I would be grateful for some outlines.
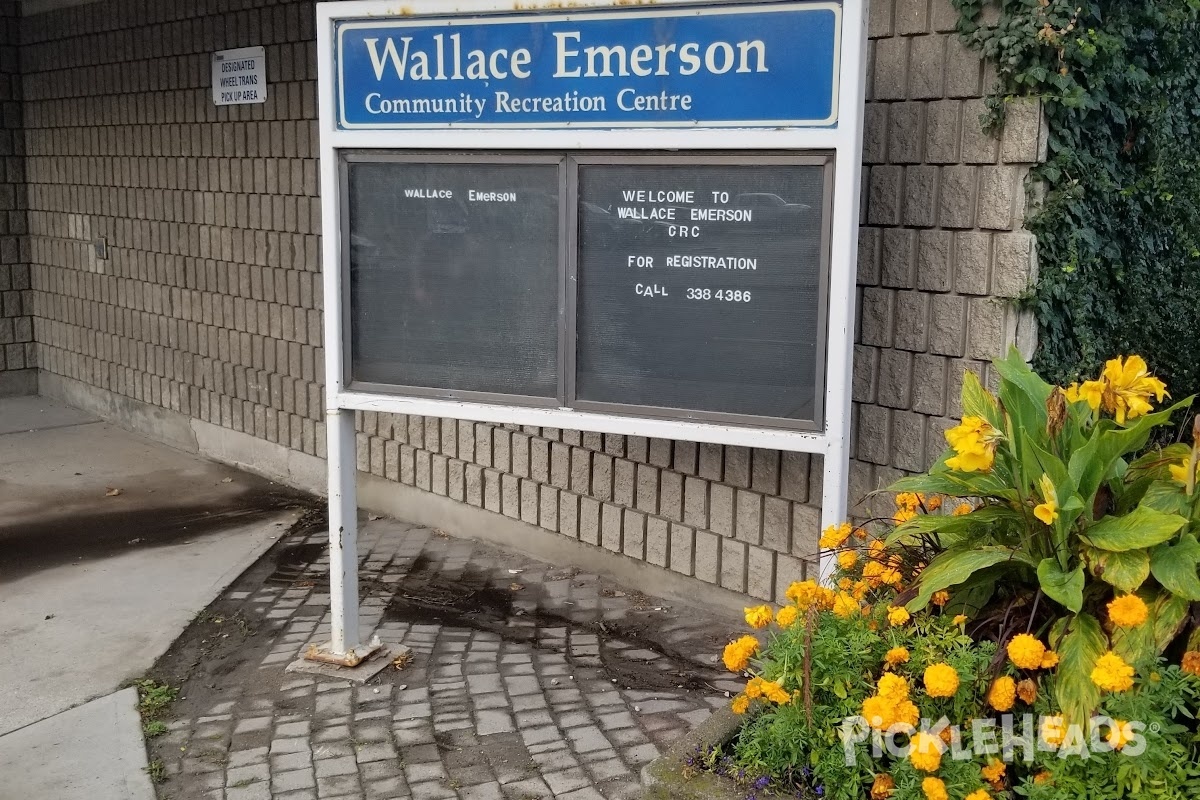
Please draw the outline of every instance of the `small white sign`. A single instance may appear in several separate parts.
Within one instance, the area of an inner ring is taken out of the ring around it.
[[[212,86],[214,103],[218,106],[263,103],[267,100],[267,84],[264,46],[218,51],[212,55]]]

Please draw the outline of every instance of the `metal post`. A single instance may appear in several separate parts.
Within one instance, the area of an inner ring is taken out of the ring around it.
[[[341,409],[329,409],[327,414],[328,496],[328,518],[330,542],[330,582],[332,621],[331,651],[334,656],[343,656],[359,647],[359,619],[356,474],[357,468],[354,411]]]

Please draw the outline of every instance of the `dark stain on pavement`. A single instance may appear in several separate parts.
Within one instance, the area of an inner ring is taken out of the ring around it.
[[[606,674],[622,687],[643,690],[712,690],[705,682],[720,678],[719,672],[706,670],[684,654],[664,645],[651,631],[654,626],[638,624],[635,612],[619,622],[596,619],[584,622],[547,610],[530,588],[517,583],[519,575],[510,586],[496,585],[491,574],[464,569],[460,572],[442,573],[439,563],[420,557],[394,588],[394,594],[384,612],[384,619],[414,624],[431,624],[490,632],[507,641],[525,643],[541,648],[560,649],[555,645],[538,639],[544,629],[564,628],[598,636],[601,665]],[[627,657],[628,652],[654,653],[657,657],[652,660]],[[502,584],[510,575],[496,576]],[[574,661],[569,649],[565,652],[569,661]],[[621,647],[608,646],[613,641],[621,643]]]
[[[92,562],[139,548],[158,547],[182,544],[233,527],[255,522],[284,509],[297,507],[305,503],[302,495],[273,487],[266,489],[254,486],[209,502],[175,506],[147,505],[140,502],[106,510],[89,507],[65,514],[59,509],[50,509],[44,518],[36,516],[0,527],[0,585],[57,566]]]

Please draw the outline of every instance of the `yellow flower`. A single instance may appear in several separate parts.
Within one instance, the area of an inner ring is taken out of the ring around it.
[[[854,567],[858,559],[858,551],[853,549],[849,549],[838,552],[837,561],[840,568],[844,570],[849,570]]]
[[[1047,649],[1041,660],[1040,667],[1042,669],[1049,669],[1058,665],[1059,661],[1059,657],[1057,653]]]
[[[975,416],[965,416],[960,425],[945,431],[945,438],[956,455],[945,462],[949,469],[965,472],[990,471],[993,465],[996,446],[1001,434],[985,419]]]
[[[930,773],[935,772],[939,769],[944,745],[939,738],[926,732],[922,731],[914,734],[910,739],[909,759],[915,769]]]
[[[981,769],[982,777],[995,789],[999,790],[1003,785],[1003,778],[1006,772],[1006,766],[1004,762],[994,758],[990,760],[989,764]]]
[[[1007,647],[1007,652],[1014,665],[1021,669],[1033,670],[1041,668],[1046,649],[1043,643],[1035,637],[1029,634],[1019,634],[1010,641]]]
[[[1036,682],[1027,678],[1022,680],[1017,684],[1016,691],[1021,700],[1027,704],[1031,705],[1036,701],[1038,694],[1038,688]]]
[[[1059,715],[1042,717],[1040,726],[1039,737],[1045,744],[1053,748],[1057,747],[1064,739],[1066,734],[1064,718]]]
[[[927,694],[931,697],[937,698],[944,697],[951,697],[957,692],[960,682],[959,675],[953,667],[945,663],[939,663],[930,666],[924,671],[923,679]]]
[[[731,704],[731,709],[735,714],[742,715],[749,709],[750,699],[744,694],[738,694],[733,700]]]
[[[903,577],[902,573],[896,567],[886,567],[879,576],[878,580],[881,584],[893,587],[898,587],[902,581]]]
[[[997,711],[1006,712],[1013,707],[1017,690],[1015,680],[1008,676],[1000,676],[994,681],[989,689],[987,697],[988,704]]]
[[[910,653],[905,647],[895,647],[888,650],[884,657],[884,661],[888,668],[893,668],[902,663],[907,663],[910,658]]]
[[[860,610],[859,602],[851,595],[844,592],[839,592],[834,601],[832,610],[834,614],[840,618],[847,619],[858,614]]]
[[[876,775],[870,791],[870,796],[871,800],[886,800],[891,797],[895,789],[895,784],[894,779],[888,774],[883,773]]]
[[[986,790],[982,789],[978,789],[965,796],[964,800],[989,800],[989,796]]]
[[[737,673],[743,671],[748,667],[750,657],[758,650],[759,641],[752,636],[746,635],[726,645],[723,655],[724,664],[729,671]]]
[[[806,611],[811,608],[824,609],[830,608],[832,604],[832,591],[827,587],[821,586],[812,580],[806,580],[802,582],[793,582],[785,592],[786,597],[795,603],[801,611]]]
[[[877,686],[877,691],[878,695],[892,701],[900,701],[908,698],[910,689],[907,680],[901,676],[898,676],[890,673],[886,673],[880,677]]]
[[[1109,734],[1106,738],[1107,742],[1115,750],[1119,751],[1134,738],[1135,734],[1132,728],[1128,722],[1115,719],[1111,721]]]
[[[1049,477],[1043,473],[1039,483],[1044,502],[1035,506],[1034,515],[1046,525],[1052,525],[1057,519],[1059,515],[1058,510],[1059,506],[1055,489]]]
[[[1186,673],[1200,676],[1200,651],[1189,650],[1184,654],[1181,664],[1181,669]]]
[[[887,618],[890,626],[897,627],[905,625],[912,617],[904,606],[890,606],[887,610]]]
[[[941,590],[936,592],[932,596],[932,601],[936,606],[941,607],[945,606],[950,600],[950,596],[949,591]]]
[[[902,509],[895,512],[893,518],[894,523],[898,525],[902,524],[918,516],[917,512],[915,510],[907,509]]]
[[[823,549],[835,549],[841,547],[854,531],[853,526],[849,523],[843,523],[836,526],[830,526],[824,530],[819,542],[819,546]]]
[[[1095,410],[1100,407],[1106,383],[1102,380],[1088,380],[1080,384],[1074,383],[1066,388],[1065,395],[1068,402],[1074,403],[1082,400],[1087,402],[1091,409]]]
[[[763,697],[772,702],[780,705],[791,701],[791,696],[778,681],[769,681],[761,677],[754,677],[747,684],[745,694],[750,698]]]
[[[943,502],[941,496],[935,496],[925,501],[925,506],[928,511],[935,511],[941,508]]]
[[[1169,470],[1172,480],[1186,486],[1188,482],[1188,469],[1191,459],[1188,457],[1178,464],[1173,464],[1169,465]],[[1198,461],[1195,470],[1195,475],[1194,482],[1200,485],[1200,461]]]
[[[1147,364],[1140,356],[1132,355],[1125,359],[1118,357],[1106,362],[1102,375],[1106,385],[1102,400],[1105,411],[1113,414],[1119,425],[1154,410],[1148,399],[1153,396],[1159,402],[1170,396],[1163,381],[1149,375]]]
[[[915,510],[921,505],[922,499],[917,493],[909,492],[900,492],[895,497],[895,504],[898,509]]]
[[[1136,628],[1145,623],[1148,617],[1148,608],[1145,602],[1135,594],[1128,594],[1116,598],[1107,604],[1109,618],[1115,626],[1123,628]]]
[[[922,790],[927,800],[949,800],[949,796],[946,789],[944,781],[935,777],[926,777],[922,782]]]
[[[764,694],[764,690],[763,686],[766,682],[763,678],[756,676],[748,681],[744,690],[747,697],[752,699],[761,698]]]
[[[771,623],[773,616],[773,611],[771,607],[767,605],[762,605],[754,607],[746,608],[744,610],[746,624],[756,629],[760,629],[764,628]]]
[[[963,516],[972,513],[975,509],[973,505],[969,503],[964,502],[955,507],[952,513],[953,516]]]
[[[1110,651],[1100,657],[1090,675],[1092,682],[1102,690],[1112,692],[1124,692],[1133,686],[1134,669],[1119,656]]]
[[[786,628],[791,627],[798,618],[799,612],[795,606],[785,606],[778,611],[776,615],[776,623],[782,628]]]
[[[1034,781],[1035,785],[1044,785],[1052,782],[1052,774],[1046,770],[1042,770],[1034,775]]]
[[[953,624],[957,626],[964,625],[968,620],[967,615],[963,614],[957,614],[953,619]]]

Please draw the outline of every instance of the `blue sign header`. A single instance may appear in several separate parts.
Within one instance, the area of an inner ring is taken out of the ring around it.
[[[793,2],[768,4],[591,12],[541,12],[536,15],[406,18],[338,21],[335,30],[338,124],[343,129],[543,127],[835,127],[842,9],[839,2]]]

